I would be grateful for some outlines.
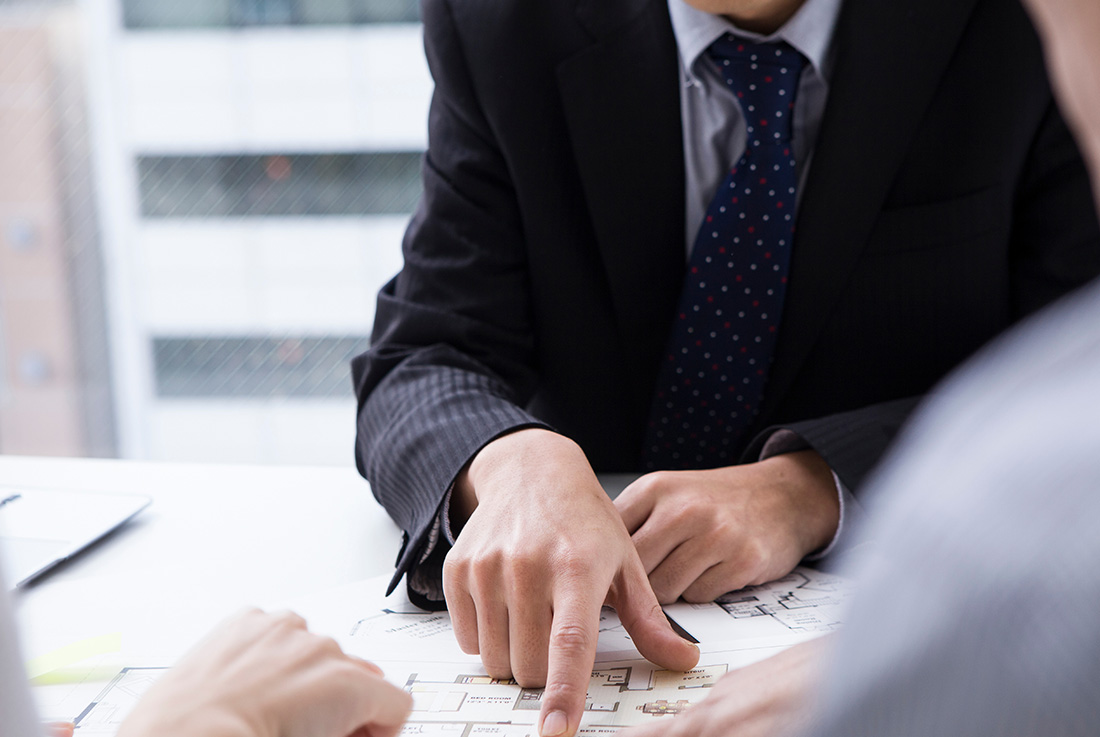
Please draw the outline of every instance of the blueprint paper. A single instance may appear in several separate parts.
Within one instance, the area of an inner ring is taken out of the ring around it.
[[[74,721],[74,733],[87,737],[113,737],[127,714],[131,711],[141,697],[155,681],[168,668],[124,668],[103,690],[100,694]]]
[[[494,679],[487,675],[476,656],[466,656],[465,662],[433,662],[376,659],[389,680],[412,694],[414,707],[401,735],[435,735],[441,737],[468,737],[488,735],[507,737],[537,737],[536,730],[543,689],[524,689],[512,681]],[[621,728],[671,716],[704,699],[716,680],[733,668],[743,666],[779,652],[782,646],[731,651],[704,652],[698,667],[686,673],[663,670],[642,659],[597,662],[592,673],[579,735],[612,735]],[[113,680],[76,721],[76,733],[85,737],[111,737],[144,692],[166,668],[126,668]]]
[[[798,567],[788,575],[776,581],[727,593],[712,603],[699,604],[677,603],[663,607],[667,614],[699,641],[712,643],[730,641],[761,645],[790,645],[834,631],[841,626],[846,606],[855,590],[851,580],[805,567]]]
[[[624,727],[668,718],[705,698],[715,681],[729,671],[769,657],[794,644],[838,628],[842,607],[852,589],[845,580],[800,567],[780,581],[731,593],[708,605],[675,604],[665,610],[700,642],[700,665],[687,673],[666,671],[641,658],[612,609],[602,611],[598,649],[579,734],[585,737],[613,734]],[[402,593],[381,596],[389,577],[380,577],[293,602],[288,606],[303,615],[313,631],[333,636],[347,652],[374,661],[384,670],[386,679],[413,695],[413,710],[402,734],[432,737],[535,737],[542,689],[525,689],[512,681],[492,679],[475,656],[465,654],[456,645],[448,613],[419,611]],[[77,732],[84,737],[113,736],[121,720],[162,669],[129,667],[108,685],[77,721]]]

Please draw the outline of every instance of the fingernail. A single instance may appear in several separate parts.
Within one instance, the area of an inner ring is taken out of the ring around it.
[[[566,715],[561,711],[553,711],[547,715],[543,722],[540,734],[543,737],[555,737],[565,732],[567,727],[567,722]]]

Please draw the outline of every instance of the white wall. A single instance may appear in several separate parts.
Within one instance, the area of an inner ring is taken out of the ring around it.
[[[161,400],[149,407],[148,458],[158,460],[209,462],[240,462],[282,464],[317,464],[350,466],[353,462],[355,408],[349,382],[349,398],[345,400],[276,399],[263,401],[233,400]]]
[[[147,220],[137,229],[137,256],[143,278],[137,288],[142,331],[160,336],[267,334],[367,334],[372,323],[377,290],[401,267],[400,241],[408,218],[402,215],[355,218],[257,218],[222,220]]]
[[[259,29],[212,32],[127,32],[118,51],[118,81],[125,93],[122,104],[132,150],[142,153],[240,153],[261,151],[320,152],[351,150],[420,150],[426,146],[426,112],[432,86],[423,54],[420,26],[388,25],[374,27]]]

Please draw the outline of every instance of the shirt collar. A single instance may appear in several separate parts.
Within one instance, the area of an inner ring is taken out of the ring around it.
[[[842,0],[807,0],[791,19],[775,32],[767,36],[741,29],[725,17],[698,10],[683,0],[668,0],[671,23],[684,69],[690,83],[698,83],[696,66],[708,47],[725,33],[732,33],[754,42],[784,41],[804,55],[813,69],[827,81],[831,72],[831,57],[830,50]]]

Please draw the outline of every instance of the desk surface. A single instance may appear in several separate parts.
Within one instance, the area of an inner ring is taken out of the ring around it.
[[[116,491],[151,495],[153,504],[116,533],[18,593],[15,600],[27,658],[36,658],[89,638],[121,634],[121,650],[93,659],[98,672],[83,683],[35,689],[44,718],[71,719],[96,696],[112,669],[132,665],[169,665],[221,619],[246,606],[277,608],[322,591],[391,572],[400,542],[400,531],[371,496],[369,487],[353,468],[175,464],[109,460],[0,457],[0,485]],[[612,497],[631,480],[631,476],[610,475],[600,478]]]
[[[169,664],[219,620],[245,606],[275,607],[310,594],[391,571],[401,534],[370,494],[368,485],[350,468],[170,464],[104,460],[0,457],[0,485],[103,490],[148,494],[154,503],[125,527],[15,596],[27,657],[34,658],[86,638],[121,632],[123,649],[108,660],[125,664]],[[46,718],[73,717],[50,709],[67,708],[84,697],[58,693],[56,688],[38,691]]]

